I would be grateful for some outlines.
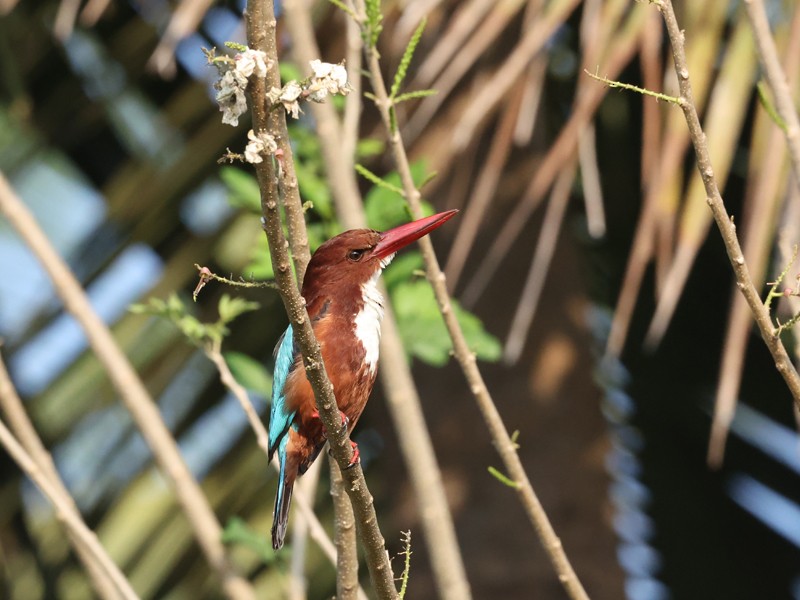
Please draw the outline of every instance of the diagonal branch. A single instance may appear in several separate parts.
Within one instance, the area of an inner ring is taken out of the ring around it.
[[[735,275],[737,286],[742,293],[751,311],[763,339],[774,360],[776,367],[786,383],[797,407],[800,408],[800,378],[771,322],[769,313],[753,283],[738,240],[735,226],[727,211],[716,182],[705,136],[695,107],[686,59],[684,39],[670,0],[650,0],[660,11],[664,19],[671,45],[674,65],[679,85],[680,95],[679,105],[684,114],[697,158],[697,164],[706,193],[708,202],[719,230]]]
[[[66,310],[73,315],[83,330],[90,346],[97,358],[104,367],[117,393],[148,444],[161,471],[169,482],[204,554],[212,569],[220,577],[225,594],[232,599],[245,599],[256,598],[252,586],[233,569],[221,540],[221,527],[207,499],[182,458],[176,442],[162,419],[155,403],[133,367],[114,339],[109,329],[93,309],[85,292],[65,262],[57,253],[29,211],[16,195],[3,175],[0,172],[0,211],[17,231],[47,272]]]
[[[589,599],[565,554],[561,543],[531,485],[518,454],[480,372],[475,355],[469,347],[453,310],[445,281],[445,276],[440,267],[430,239],[422,238],[420,243],[428,278],[431,283],[440,310],[453,343],[454,354],[462,369],[489,429],[496,448],[500,454],[506,469],[517,485],[516,490],[529,517],[565,589],[572,599]],[[394,159],[413,218],[422,218],[421,194],[414,184],[408,160],[399,129],[393,126],[392,105],[382,75],[377,47],[366,47],[368,70],[370,74],[376,104],[388,136]],[[359,14],[364,15],[366,11],[365,0],[355,0]]]

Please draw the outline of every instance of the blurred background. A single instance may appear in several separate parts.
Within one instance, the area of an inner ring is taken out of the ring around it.
[[[676,95],[668,46],[656,8],[625,0],[405,0],[383,2],[386,19],[378,47],[390,77],[421,18],[428,20],[405,84],[408,90],[435,88],[439,94],[402,105],[398,121],[419,174],[437,173],[422,192],[434,209],[462,208],[462,214],[433,237],[453,293],[481,323],[473,325],[483,371],[533,484],[591,598],[800,598],[800,462],[792,400],[734,292],[729,264],[699,184],[682,113],[668,103],[606,88],[583,70]],[[213,364],[168,321],[127,311],[130,305],[176,293],[199,319],[214,322],[222,293],[241,295],[261,306],[231,324],[225,355],[264,416],[274,344],[287,323],[278,295],[269,289],[239,291],[213,282],[192,305],[197,262],[227,276],[270,277],[247,168],[217,164],[226,149],[241,153],[249,126],[223,126],[213,97],[215,73],[200,50],[244,39],[241,1],[0,1],[0,167],[70,265],[143,378],[223,525],[231,522],[233,558],[264,598],[285,598],[290,553],[258,550],[270,527],[275,481],[237,403],[223,387]],[[64,312],[43,270],[6,222],[0,220],[0,333],[4,360],[31,416],[87,522],[144,598],[216,598],[220,595],[178,506],[75,321]],[[786,269],[800,236],[800,213],[781,132],[758,97],[759,67],[749,27],[739,1],[676,2],[688,45],[690,72],[720,185],[759,287]],[[501,464],[479,412],[441,334],[420,345],[413,312],[403,329],[475,598],[561,598],[566,597],[515,495],[486,471]],[[91,589],[48,505],[6,454],[0,456],[0,595],[15,600],[92,597]],[[435,598],[416,505],[380,385],[355,433],[390,553],[401,552],[401,530],[415,532],[408,598]],[[316,206],[309,216],[315,244],[337,232],[310,110],[293,126],[302,194]],[[767,5],[788,78],[797,89],[800,4],[775,0]],[[326,2],[309,3],[324,61],[339,63],[346,54],[346,16]],[[381,176],[392,170],[376,111],[366,102],[360,128],[359,160]],[[335,593],[335,572],[312,543],[307,552],[308,598],[329,598]],[[278,20],[283,76],[303,78],[310,70],[293,57],[294,41]],[[332,526],[326,473],[315,505],[324,525]],[[367,203],[391,202],[361,180]],[[786,301],[774,309],[781,320],[798,311]],[[792,265],[785,285],[795,285],[800,266]],[[797,342],[790,331],[783,338],[793,353]]]

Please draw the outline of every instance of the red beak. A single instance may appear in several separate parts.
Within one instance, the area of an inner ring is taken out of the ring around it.
[[[380,233],[380,240],[373,250],[373,255],[380,259],[396,252],[407,245],[426,235],[442,225],[459,211],[454,209],[404,224],[384,232]]]

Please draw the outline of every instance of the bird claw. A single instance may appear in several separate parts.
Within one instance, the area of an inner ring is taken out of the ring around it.
[[[346,465],[345,470],[348,470],[354,467],[355,465],[360,463],[360,454],[357,443],[351,440],[350,443],[352,447],[353,451],[353,455],[347,466]]]
[[[340,414],[342,419],[342,426],[346,429],[349,423],[349,419],[344,412],[340,410]],[[311,414],[311,417],[319,419],[320,417],[318,410],[314,410]],[[327,438],[327,432],[325,428],[324,423],[322,426],[323,433]]]

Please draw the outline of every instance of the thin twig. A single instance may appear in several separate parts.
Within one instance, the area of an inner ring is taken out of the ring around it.
[[[57,253],[29,211],[13,191],[4,176],[0,172],[0,211],[28,245],[48,274],[67,311],[72,314],[81,326],[94,353],[106,370],[115,389],[152,451],[156,462],[170,483],[197,540],[212,570],[220,577],[226,596],[236,599],[256,598],[252,586],[232,568],[221,540],[222,529],[212,509],[181,455],[175,440],[164,423],[154,401],[128,359],[117,344],[108,327],[92,308],[85,292],[65,262]]]
[[[337,550],[336,577],[336,600],[356,600],[358,589],[358,562],[356,538],[356,525],[352,505],[349,498],[344,489],[344,483],[340,469],[334,460],[330,460],[330,475],[331,479],[330,492],[334,508],[334,520],[335,542]]]
[[[331,451],[341,468],[347,467],[353,457],[346,426],[342,427],[332,385],[325,371],[319,344],[315,337],[305,304],[290,270],[286,239],[283,234],[279,209],[277,169],[270,159],[255,166],[261,192],[264,227],[267,237],[275,276],[283,303],[293,328],[295,339],[303,359],[306,374],[316,397],[320,417],[327,430]],[[379,597],[397,599],[397,592],[383,537],[378,526],[374,505],[359,465],[344,471],[343,475],[347,483],[345,487],[353,504],[372,582]],[[272,0],[249,0],[247,8],[246,20],[249,47],[262,51],[277,65],[276,23]],[[255,76],[250,82],[251,106],[254,130],[270,132],[278,138],[285,129],[285,115],[282,110],[268,111],[266,100],[266,82]],[[282,157],[285,161],[291,151],[287,139]]]
[[[489,429],[497,449],[511,478],[519,485],[517,492],[567,593],[574,599],[589,599],[574,571],[552,526],[528,479],[514,443],[508,433],[480,372],[475,355],[469,347],[451,305],[444,274],[441,270],[430,239],[424,238],[419,241],[429,278],[440,310],[453,343],[454,354],[462,369]],[[399,173],[412,216],[417,219],[423,216],[419,190],[415,187],[404,145],[399,130],[392,126],[391,105],[383,78],[377,49],[371,46],[367,51],[367,64],[376,101],[389,141],[395,164]],[[364,0],[356,0],[359,13],[365,12]]]
[[[768,311],[763,304],[753,283],[739,243],[736,234],[735,226],[729,216],[717,186],[705,136],[694,103],[684,47],[684,35],[678,23],[670,0],[650,0],[660,11],[664,19],[672,48],[673,59],[681,94],[680,106],[685,116],[697,157],[697,164],[707,195],[707,201],[712,211],[715,221],[720,232],[736,278],[737,284],[753,314],[755,321],[779,372],[784,379],[796,405],[800,410],[800,378],[779,337],[775,335]]]

